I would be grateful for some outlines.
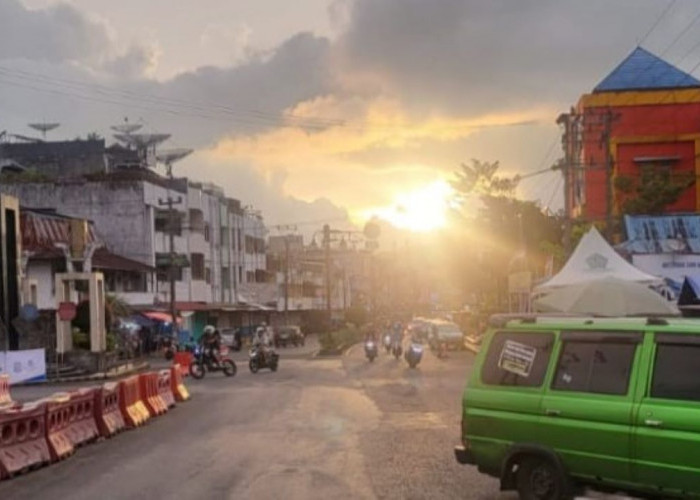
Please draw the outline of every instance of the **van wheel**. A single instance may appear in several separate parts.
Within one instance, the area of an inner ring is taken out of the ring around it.
[[[531,457],[523,460],[519,465],[516,478],[517,488],[521,500],[557,500],[565,498],[567,478],[563,476],[557,467],[549,460],[537,457]]]

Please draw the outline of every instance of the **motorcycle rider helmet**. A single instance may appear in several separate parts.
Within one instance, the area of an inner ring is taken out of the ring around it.
[[[211,325],[208,325],[204,327],[203,333],[209,334],[213,334],[215,330],[215,327]]]

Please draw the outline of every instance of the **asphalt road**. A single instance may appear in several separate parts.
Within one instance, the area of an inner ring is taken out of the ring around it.
[[[98,498],[151,499],[306,499],[310,498],[405,499],[513,499],[513,494],[499,494],[497,482],[455,462],[451,451],[458,439],[461,391],[473,358],[469,353],[454,353],[444,362],[427,353],[418,369],[410,370],[405,363],[383,354],[372,365],[365,360],[360,345],[341,358],[306,358],[302,352],[282,349],[280,369],[275,374],[266,369],[253,376],[240,361],[238,375],[231,380],[215,373],[201,381],[186,380],[194,398],[144,427],[86,447],[65,461],[0,484],[0,499],[40,498],[81,500]],[[52,388],[19,389],[18,394],[27,398],[34,391],[48,391]]]

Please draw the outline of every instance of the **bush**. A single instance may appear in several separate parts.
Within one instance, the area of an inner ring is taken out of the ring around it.
[[[341,353],[352,345],[362,340],[362,334],[360,330],[354,326],[349,325],[344,328],[331,332],[326,332],[319,335],[319,340],[321,347],[321,353],[326,354],[337,354]]]

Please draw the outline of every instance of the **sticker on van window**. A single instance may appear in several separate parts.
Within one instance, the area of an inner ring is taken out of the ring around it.
[[[499,360],[498,366],[503,370],[513,373],[523,377],[528,377],[531,371],[538,350],[530,346],[510,340],[506,340],[503,347]]]

